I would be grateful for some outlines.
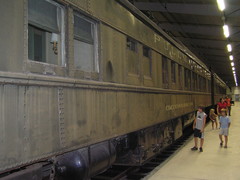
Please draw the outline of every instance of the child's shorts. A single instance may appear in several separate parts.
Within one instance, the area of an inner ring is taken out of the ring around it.
[[[203,140],[204,136],[204,133],[201,133],[201,130],[195,128],[194,131],[194,137],[202,138]]]
[[[220,135],[228,136],[229,130],[228,132],[228,128],[221,128],[219,134]]]

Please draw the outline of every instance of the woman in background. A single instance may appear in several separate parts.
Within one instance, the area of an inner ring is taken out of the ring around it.
[[[220,98],[220,101],[217,105],[217,115],[220,116],[221,116],[221,110],[223,109],[227,109],[227,104],[224,99],[225,98]]]
[[[226,100],[228,111],[228,115],[231,116],[231,100],[227,95]]]

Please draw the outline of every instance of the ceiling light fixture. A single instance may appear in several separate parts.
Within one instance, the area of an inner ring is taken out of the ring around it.
[[[217,0],[218,7],[220,11],[223,11],[225,8],[225,4],[224,0]]]
[[[234,62],[231,62],[231,66],[234,66]]]
[[[233,55],[230,55],[229,58],[231,61],[234,59]]]
[[[225,24],[223,27],[224,35],[227,39],[229,36],[229,29],[228,25]]]
[[[227,48],[228,52],[231,52],[232,51],[232,47],[231,44],[227,44]]]
[[[235,67],[232,67],[232,70],[235,71]]]

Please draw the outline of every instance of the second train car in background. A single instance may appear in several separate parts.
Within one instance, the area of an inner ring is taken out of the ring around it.
[[[105,170],[114,163],[126,165],[140,165],[150,159],[183,135],[184,129],[193,123],[195,109],[200,105],[208,108],[215,104],[217,99],[226,94],[226,85],[217,75],[212,72],[192,53],[185,47],[172,39],[150,20],[127,1],[103,0],[10,0],[1,2],[0,31],[0,170],[0,177],[11,179],[30,179],[36,177],[40,179],[48,178],[55,179],[87,179]]]

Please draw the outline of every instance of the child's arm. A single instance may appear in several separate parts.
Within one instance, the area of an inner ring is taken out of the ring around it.
[[[230,127],[231,123],[229,121],[228,125],[228,129]]]
[[[219,105],[217,105],[217,114],[219,115],[220,114],[219,111]]]
[[[195,129],[196,125],[196,117],[193,123],[193,129]]]

